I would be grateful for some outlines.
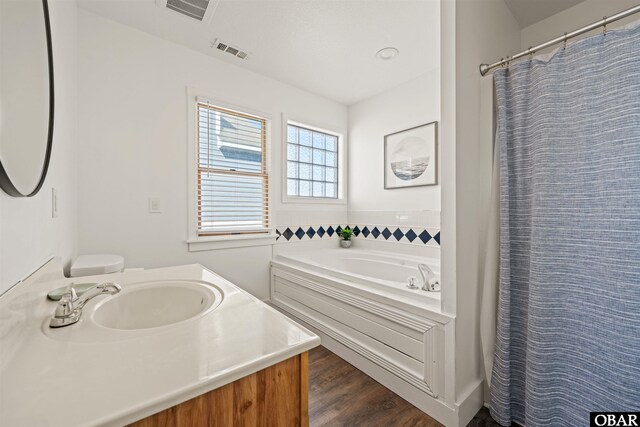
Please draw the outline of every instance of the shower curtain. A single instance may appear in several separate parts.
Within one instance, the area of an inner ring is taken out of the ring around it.
[[[515,422],[528,426],[589,426],[589,411],[640,411],[640,25],[593,36],[561,48],[548,57],[524,61],[494,73],[498,106],[498,135],[500,147],[500,278],[496,342],[490,392],[491,415],[504,426]]]

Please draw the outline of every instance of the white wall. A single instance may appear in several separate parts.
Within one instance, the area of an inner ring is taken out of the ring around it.
[[[39,266],[48,258],[55,255],[62,257],[66,265],[75,254],[77,237],[76,228],[77,217],[76,212],[76,125],[77,107],[76,103],[77,61],[77,26],[75,1],[67,0],[50,0],[49,4],[53,46],[54,69],[55,107],[54,135],[51,162],[47,178],[41,190],[36,196],[29,198],[13,198],[0,191],[0,294]],[[51,202],[52,187],[58,191],[58,218],[52,218]]]
[[[639,5],[638,0],[587,0],[537,23],[523,29],[521,36],[521,48],[525,49],[531,46],[542,43],[583,26],[602,19],[605,16],[611,16],[626,9]],[[640,16],[636,15],[624,19],[612,25],[611,28],[625,25],[630,22],[640,20]],[[603,29],[598,29],[589,34],[597,33],[601,33]]]
[[[440,210],[440,185],[389,190],[384,189],[383,161],[384,157],[384,136],[396,132],[440,119],[440,80],[438,68],[415,79],[390,90],[355,104],[349,107],[349,199],[348,203],[349,211],[403,211]]]
[[[455,121],[456,155],[455,165],[456,177],[456,203],[443,206],[442,214],[444,218],[454,206],[456,219],[456,247],[443,246],[442,251],[443,264],[452,264],[451,257],[455,257],[456,273],[456,348],[455,352],[456,398],[461,400],[474,390],[482,377],[479,331],[480,294],[482,277],[481,254],[485,248],[481,247],[486,221],[491,178],[492,154],[492,145],[481,139],[480,98],[481,78],[478,71],[479,64],[492,61],[518,50],[520,46],[520,27],[502,0],[456,0],[455,38],[456,42],[455,76],[456,82],[455,93],[456,115]],[[443,103],[451,102],[451,97],[443,96]],[[450,158],[446,158],[447,164],[451,165]],[[451,106],[443,105],[443,111]]]
[[[439,133],[441,149],[440,161],[442,182],[441,187],[441,234],[447,238],[442,239],[440,248],[441,292],[442,311],[455,316],[456,284],[456,170],[456,82],[455,74],[456,64],[456,0],[442,0],[440,11],[440,62],[441,74],[440,99],[441,107],[440,111],[441,119]],[[456,400],[455,379],[455,343],[448,342],[445,351],[445,383],[444,398],[450,402]],[[454,323],[448,328],[456,328]]]
[[[281,114],[285,113],[297,119],[342,129],[347,129],[347,110],[345,106],[303,91],[81,10],[79,14],[79,135],[81,143],[79,201],[79,253],[110,252],[124,255],[127,266],[154,267],[199,262],[261,298],[268,298],[268,269],[273,247],[267,246],[189,253],[185,242],[187,238],[187,86],[195,87],[223,102],[267,113],[272,116],[272,211],[277,215],[279,211],[296,212],[325,212],[334,218],[337,212],[346,221],[346,205],[281,205]],[[147,214],[147,199],[152,196],[161,198],[162,214]]]

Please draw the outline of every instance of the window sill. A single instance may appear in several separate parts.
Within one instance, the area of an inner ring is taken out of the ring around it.
[[[272,233],[258,236],[254,235],[240,235],[218,236],[211,236],[195,238],[191,238],[187,240],[188,248],[188,252],[193,252],[214,250],[236,248],[260,246],[273,245],[276,241],[276,234]]]
[[[346,205],[348,201],[344,198],[333,199],[331,198],[323,198],[303,197],[299,197],[283,196],[282,201],[283,204],[319,204],[342,205]]]

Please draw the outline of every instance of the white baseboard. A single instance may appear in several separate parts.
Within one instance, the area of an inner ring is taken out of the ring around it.
[[[480,380],[462,400],[461,402],[457,403],[458,411],[458,420],[460,426],[466,426],[483,406],[484,389],[483,391],[484,380]]]

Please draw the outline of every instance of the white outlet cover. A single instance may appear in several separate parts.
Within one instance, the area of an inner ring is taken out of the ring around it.
[[[148,212],[151,213],[161,213],[161,205],[160,198],[158,197],[150,197],[148,200]]]

